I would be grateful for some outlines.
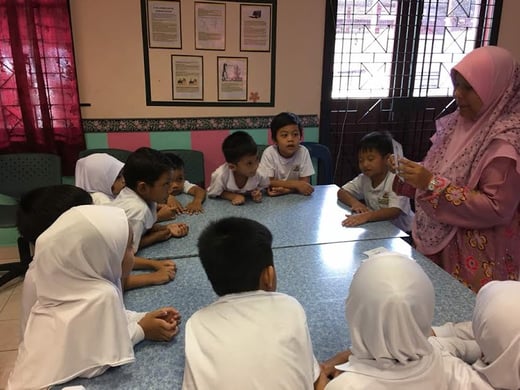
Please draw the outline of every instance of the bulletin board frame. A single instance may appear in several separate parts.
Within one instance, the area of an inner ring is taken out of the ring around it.
[[[221,106],[244,107],[275,107],[276,53],[276,30],[277,0],[216,0],[214,4],[225,4],[225,27],[226,41],[225,50],[197,49],[195,33],[196,29],[195,10],[196,3],[200,3],[208,0],[181,0],[180,19],[179,23],[182,29],[180,36],[182,41],[179,48],[150,47],[149,38],[149,32],[148,3],[154,0],[141,0],[141,9],[143,48],[145,92],[147,106],[199,106],[216,107]],[[174,81],[172,66],[172,56],[183,56],[202,57],[203,71],[202,78],[202,99],[183,99],[173,95]],[[243,6],[252,7],[258,6],[262,11],[268,6],[270,11],[269,27],[269,51],[256,51],[244,50],[242,34],[242,22],[239,16]],[[228,96],[222,100],[223,85],[218,65],[219,58],[244,58],[247,69],[247,81],[244,88],[246,96],[238,94],[236,101]],[[162,0],[172,2],[177,0]]]

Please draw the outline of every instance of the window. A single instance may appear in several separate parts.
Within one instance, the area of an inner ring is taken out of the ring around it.
[[[449,70],[468,52],[474,48],[490,43],[492,19],[495,7],[495,1],[477,0],[338,0],[335,24],[336,30],[334,53],[332,90],[331,95],[332,99],[379,97],[427,97],[451,95],[452,89]]]

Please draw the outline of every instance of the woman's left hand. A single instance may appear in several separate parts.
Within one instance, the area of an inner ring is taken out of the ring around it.
[[[422,165],[413,161],[404,158],[399,159],[399,176],[407,183],[418,189],[422,190],[426,190],[433,176],[431,172]]]

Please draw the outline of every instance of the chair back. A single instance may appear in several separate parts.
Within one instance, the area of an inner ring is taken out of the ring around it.
[[[18,200],[22,195],[33,189],[45,186],[62,184],[61,165],[61,161],[59,156],[54,154],[38,153],[17,153],[15,154],[0,154],[0,193],[9,196]]]
[[[205,189],[205,179],[204,156],[202,152],[197,150],[185,149],[170,149],[168,150],[160,150],[161,152],[166,153],[171,153],[175,154],[181,158],[184,162],[185,168],[184,166],[185,177],[188,181],[201,187]]]
[[[318,143],[312,142],[302,142],[301,144],[306,147],[309,151],[311,158],[316,159],[318,163],[318,167],[317,184],[333,184],[333,178],[332,159],[330,151],[328,147],[324,145]]]
[[[124,163],[125,163],[128,157],[132,152],[128,150],[113,148],[96,148],[94,149],[87,149],[79,152],[79,157],[82,158],[95,153],[105,153],[110,155],[114,157]]]

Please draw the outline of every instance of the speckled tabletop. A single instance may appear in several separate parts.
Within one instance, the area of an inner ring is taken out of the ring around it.
[[[357,227],[345,228],[341,226],[341,221],[345,219],[345,214],[351,214],[349,209],[337,201],[337,192],[339,187],[335,185],[315,186],[315,192],[310,196],[293,194],[277,197],[264,197],[262,203],[256,203],[248,199],[244,205],[234,206],[228,201],[222,199],[208,198],[203,205],[204,213],[197,215],[179,215],[176,219],[168,222],[184,222],[189,225],[190,231],[188,235],[180,239],[173,238],[167,241],[155,244],[139,251],[138,256],[152,258],[175,258],[197,256],[196,242],[200,234],[209,222],[227,216],[234,216],[255,219],[269,228],[273,235],[273,248],[339,242],[398,237],[407,235],[388,221],[374,222]],[[191,198],[187,195],[180,195],[179,200],[184,204]]]
[[[344,314],[344,303],[353,274],[366,256],[364,252],[373,248],[382,247],[409,255],[415,258],[432,280],[435,287],[436,296],[435,325],[450,321],[470,320],[475,298],[474,294],[433,263],[415,251],[404,240],[397,238],[388,238],[280,248],[274,250],[275,265],[278,277],[278,291],[292,295],[299,300],[305,309],[316,358],[321,361],[349,346],[349,336]],[[88,389],[181,389],[184,364],[184,326],[179,334],[171,343],[164,343],[144,341],[135,347],[136,363],[109,370],[102,376],[88,380],[75,380],[68,385],[82,384]],[[172,305],[179,309],[185,321],[197,310],[216,299],[197,257],[177,259],[178,273],[175,280],[170,284],[125,292],[125,301],[129,310],[146,311],[167,305]],[[92,326],[103,327],[101,323]]]

